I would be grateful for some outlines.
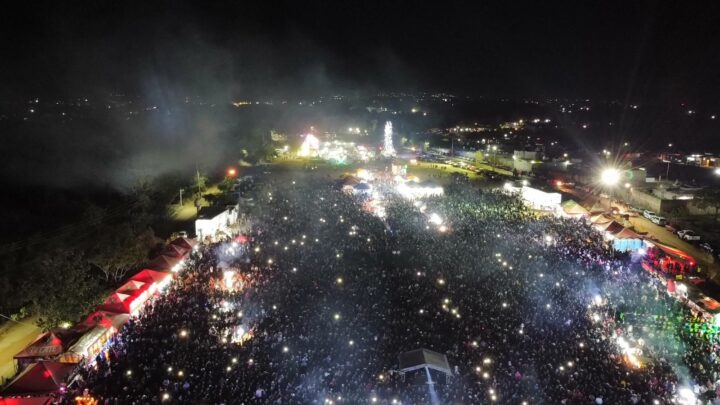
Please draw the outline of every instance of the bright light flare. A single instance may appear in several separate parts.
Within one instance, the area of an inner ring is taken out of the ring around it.
[[[697,400],[695,395],[690,388],[683,387],[678,390],[678,394],[676,398],[677,402],[682,405],[695,405]]]
[[[441,217],[436,213],[432,213],[429,217],[429,222],[436,225],[442,225],[443,223],[443,221]]]
[[[317,137],[311,134],[307,134],[302,144],[298,153],[298,156],[302,157],[306,157],[317,156],[318,152],[320,148],[320,142]]]
[[[617,185],[620,180],[621,174],[619,170],[615,168],[605,168],[601,173],[600,179],[603,185],[612,186]]]
[[[232,291],[234,287],[235,280],[234,280],[236,272],[232,270],[226,270],[228,271],[224,271],[223,276],[224,284],[226,289]]]

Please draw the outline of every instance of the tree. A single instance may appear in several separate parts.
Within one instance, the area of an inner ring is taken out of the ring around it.
[[[235,183],[235,179],[237,179],[233,176],[225,176],[223,180],[218,184],[218,188],[224,193],[226,193],[230,191]]]
[[[147,258],[147,253],[158,241],[151,229],[147,228],[142,233],[137,233],[130,224],[125,223],[115,226],[112,231],[108,232],[101,237],[89,253],[88,262],[102,273],[106,283],[114,285],[123,279],[129,271],[137,269]]]
[[[241,149],[243,149],[245,157],[252,163],[257,163],[263,160],[267,160],[271,159],[274,152],[274,148],[271,141],[270,130],[263,126],[255,126],[248,130],[242,130],[243,134],[241,143]]]
[[[28,285],[24,286],[24,290],[29,293],[33,309],[40,317],[38,324],[46,330],[57,326],[66,321],[72,322],[77,320],[83,315],[89,313],[92,308],[100,303],[103,292],[102,287],[96,278],[92,276],[92,270],[81,251],[72,249],[59,249],[44,254],[30,264],[31,275],[25,280]]]
[[[482,151],[476,151],[474,155],[475,163],[477,163],[478,164],[483,162],[484,156]]]
[[[202,192],[206,189],[207,185],[208,177],[201,173],[198,170],[192,180],[192,188],[198,193],[198,197],[202,197]]]
[[[706,188],[701,190],[695,194],[695,205],[702,209],[710,208],[715,209],[714,218],[717,222],[718,215],[720,211],[720,189],[716,188]]]

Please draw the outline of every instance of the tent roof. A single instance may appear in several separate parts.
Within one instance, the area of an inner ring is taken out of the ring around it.
[[[118,330],[129,320],[129,314],[121,314],[105,311],[95,311],[88,316],[82,323],[88,328],[92,328],[99,325],[107,329],[113,327]]]
[[[144,269],[133,276],[131,278],[132,281],[137,281],[146,283],[161,282],[168,278],[173,276],[170,273],[162,272],[150,269]]]
[[[615,238],[618,239],[642,239],[642,237],[638,234],[628,228],[625,228],[619,232],[615,234]]]
[[[62,333],[59,331],[51,331],[40,334],[37,339],[14,356],[15,359],[40,358],[49,358],[59,355],[77,339],[79,333],[72,333],[72,331],[67,331],[66,333]]]
[[[40,361],[29,366],[12,381],[6,387],[3,391],[4,394],[43,393],[53,392],[59,390],[61,384],[65,383],[76,365],[49,361]]]
[[[345,185],[349,185],[351,186],[360,183],[361,179],[353,175],[348,175],[342,179],[342,184]]]
[[[124,284],[122,286],[115,290],[116,292],[131,295],[135,294],[135,291],[146,289],[149,286],[146,286],[146,282],[137,280],[131,278],[131,279]]]
[[[612,234],[618,233],[619,232],[625,228],[619,223],[613,220],[611,220],[611,221],[603,223],[597,223],[593,225],[599,230],[608,232]]]
[[[401,371],[412,371],[417,369],[426,367],[450,374],[452,374],[447,358],[444,354],[425,349],[411,350],[413,351],[404,352],[399,355],[399,363]]]
[[[601,224],[608,223],[614,220],[611,219],[613,218],[609,218],[603,214],[597,214],[590,217],[590,219],[591,223],[596,224]]]
[[[696,263],[695,259],[691,256],[685,252],[679,249],[675,248],[654,241],[651,243],[667,254],[674,256],[678,258]]]
[[[599,203],[597,200],[591,207],[588,211],[591,213],[602,213],[607,211],[607,209],[600,204]]]
[[[578,214],[585,215],[589,214],[589,211],[573,200],[571,199],[562,203],[561,205],[565,212],[569,214]]]
[[[130,313],[130,304],[132,301],[133,296],[128,294],[123,293],[113,292],[101,305],[97,307],[97,310],[118,313]]]
[[[148,268],[158,270],[169,270],[177,264],[180,260],[176,258],[162,254],[153,259],[148,266]]]
[[[183,258],[189,250],[180,246],[171,244],[168,244],[163,250],[161,254],[166,255],[177,258]]]
[[[178,247],[184,248],[190,250],[192,250],[197,243],[195,240],[183,237],[180,237],[170,242],[170,244],[180,246]]]
[[[54,399],[49,396],[23,396],[21,397],[14,397],[4,398],[0,397],[0,405],[44,405],[51,404]]]
[[[625,229],[623,225],[613,220],[605,226],[605,231],[610,233],[614,235],[620,232]]]

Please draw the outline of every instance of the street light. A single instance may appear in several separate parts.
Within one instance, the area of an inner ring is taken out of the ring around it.
[[[227,171],[227,173],[228,177],[232,177],[236,176],[237,172],[238,171],[234,168],[229,168]]]
[[[601,173],[600,179],[603,184],[609,186],[614,186],[619,182],[620,178],[620,171],[615,168],[605,168]]]

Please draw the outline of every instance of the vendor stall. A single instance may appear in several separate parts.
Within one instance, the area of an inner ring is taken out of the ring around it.
[[[40,393],[44,394],[58,392],[65,389],[65,385],[75,368],[75,365],[51,361],[40,361],[29,366],[7,385],[2,392],[3,395],[14,394],[27,394]]]
[[[644,248],[644,243],[642,237],[633,231],[627,228],[623,228],[621,231],[614,234],[613,244],[613,248],[618,251],[626,252],[627,251],[637,251]]]

